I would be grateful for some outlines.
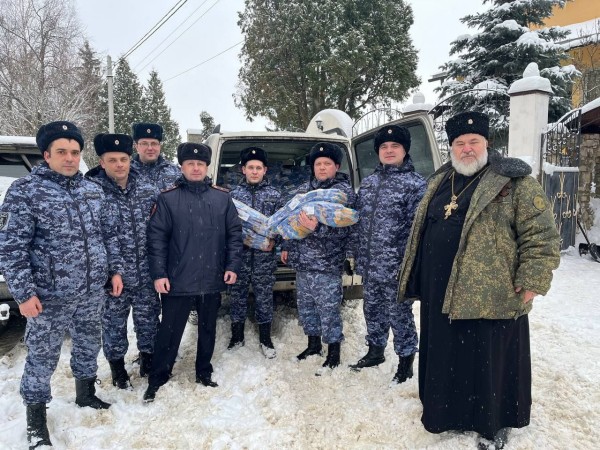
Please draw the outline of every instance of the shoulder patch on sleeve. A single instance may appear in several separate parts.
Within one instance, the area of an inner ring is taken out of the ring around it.
[[[8,225],[10,220],[11,214],[10,212],[0,212],[0,231],[4,230],[6,229]]]
[[[231,192],[230,191],[229,189],[216,185],[211,185],[211,187],[217,190],[227,193]]]
[[[543,196],[537,195],[536,195],[533,200],[533,204],[535,208],[541,211],[544,211],[546,208],[546,201]]]

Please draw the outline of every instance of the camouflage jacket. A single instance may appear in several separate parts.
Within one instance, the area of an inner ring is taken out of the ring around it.
[[[13,182],[0,209],[0,213],[4,219],[0,231],[0,266],[15,301],[21,303],[36,295],[42,300],[57,300],[101,290],[108,280],[110,263],[110,273],[122,272],[122,262],[118,257],[118,245],[116,233],[116,225],[108,213],[104,193],[99,186],[83,178],[81,172],[69,178],[52,170],[44,163],[32,170],[31,174]],[[105,245],[111,248],[111,254],[117,256],[108,261]]]
[[[289,251],[288,264],[293,268],[300,271],[314,271],[341,274],[346,250],[346,241],[350,231],[350,227],[332,227],[319,223],[315,231],[305,238],[300,240],[287,240],[282,243],[282,249]],[[334,178],[319,182],[315,177],[302,185],[297,193],[304,193],[317,189],[339,189],[347,195],[347,202],[345,206],[352,208],[355,201],[356,195],[349,182],[349,178],[346,174],[338,172]]]
[[[503,157],[497,152],[489,150],[490,169],[482,177],[472,197],[449,279],[441,313],[449,314],[450,319],[503,319],[516,318],[529,312],[533,302],[525,304],[519,294],[514,291],[516,285],[544,296],[550,288],[553,270],[557,268],[560,262],[559,235],[554,222],[552,209],[540,184],[530,176],[531,168],[521,160]],[[417,252],[428,205],[451,165],[447,163],[432,175],[426,192],[416,214],[399,276],[399,300],[403,300],[406,288]]]
[[[392,277],[396,277],[401,262],[416,209],[426,189],[425,179],[414,171],[414,166],[408,154],[403,164],[399,166],[394,166],[379,164],[373,173],[362,181],[355,206],[360,216],[359,222],[352,229],[348,249],[354,255],[356,272],[363,276],[363,280],[371,279],[380,282],[388,281]]]
[[[161,154],[156,162],[145,164],[140,161],[138,154],[135,154],[131,161],[131,167],[133,168],[139,173],[146,177],[161,190],[171,187],[181,175],[181,171],[178,166],[166,160]]]
[[[150,276],[147,256],[146,233],[146,228],[152,208],[159,194],[158,188],[132,168],[130,171],[126,188],[122,189],[111,179],[107,176],[105,170],[98,166],[86,173],[85,177],[101,186],[106,196],[108,214],[116,220],[120,252],[124,265],[123,271],[121,274],[125,288],[134,288],[142,286],[152,285],[152,280]]]
[[[268,217],[274,214],[281,206],[281,193],[274,187],[270,183],[267,179],[263,179],[258,185],[249,185],[245,179],[230,193],[232,198],[242,202],[255,210]],[[244,252],[252,252],[251,264],[263,267],[270,272],[276,267],[276,262],[274,254],[275,249],[271,252],[266,252],[254,249],[244,246]]]

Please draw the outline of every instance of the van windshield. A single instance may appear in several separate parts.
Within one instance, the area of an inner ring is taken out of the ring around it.
[[[411,135],[411,145],[409,153],[415,167],[415,171],[426,178],[434,172],[434,164],[430,142],[427,135],[426,129],[422,123],[416,122],[416,123],[403,124],[409,131]],[[370,136],[356,144],[356,154],[358,162],[358,171],[360,180],[373,173],[379,162],[378,156],[374,150],[374,131]]]
[[[307,158],[311,148],[320,141],[314,140],[244,140],[235,140],[226,141],[222,146],[216,183],[221,186],[232,189],[239,185],[244,178],[240,165],[240,154],[243,149],[252,146],[260,147],[267,152],[269,161],[267,176],[272,185],[279,189],[286,201],[294,196],[301,184],[309,180],[312,172],[307,164]],[[336,142],[343,150],[343,160],[339,171],[350,175],[348,159],[348,150],[346,146],[340,143]]]

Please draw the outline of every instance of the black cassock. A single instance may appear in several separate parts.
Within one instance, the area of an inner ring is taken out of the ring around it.
[[[462,229],[469,204],[479,180],[478,176],[468,177],[455,174],[454,192],[458,193],[475,179],[458,198],[458,206],[446,220],[444,206],[451,202],[451,181],[447,176],[430,202],[408,291],[421,296],[419,360],[419,394],[423,407],[422,423],[429,432],[438,433],[450,430],[475,431],[487,439],[493,439],[496,432],[505,427],[522,427],[529,424],[531,401],[531,375],[528,316],[524,315],[516,320],[449,320],[449,316],[441,312],[452,265],[457,252]],[[460,270],[477,270],[463,266]]]

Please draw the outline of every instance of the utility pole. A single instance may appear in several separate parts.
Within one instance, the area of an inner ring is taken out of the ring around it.
[[[111,58],[108,54],[107,59],[107,75],[108,97],[108,103],[109,125],[109,133],[114,133],[114,114],[113,91],[113,83],[112,62]]]

